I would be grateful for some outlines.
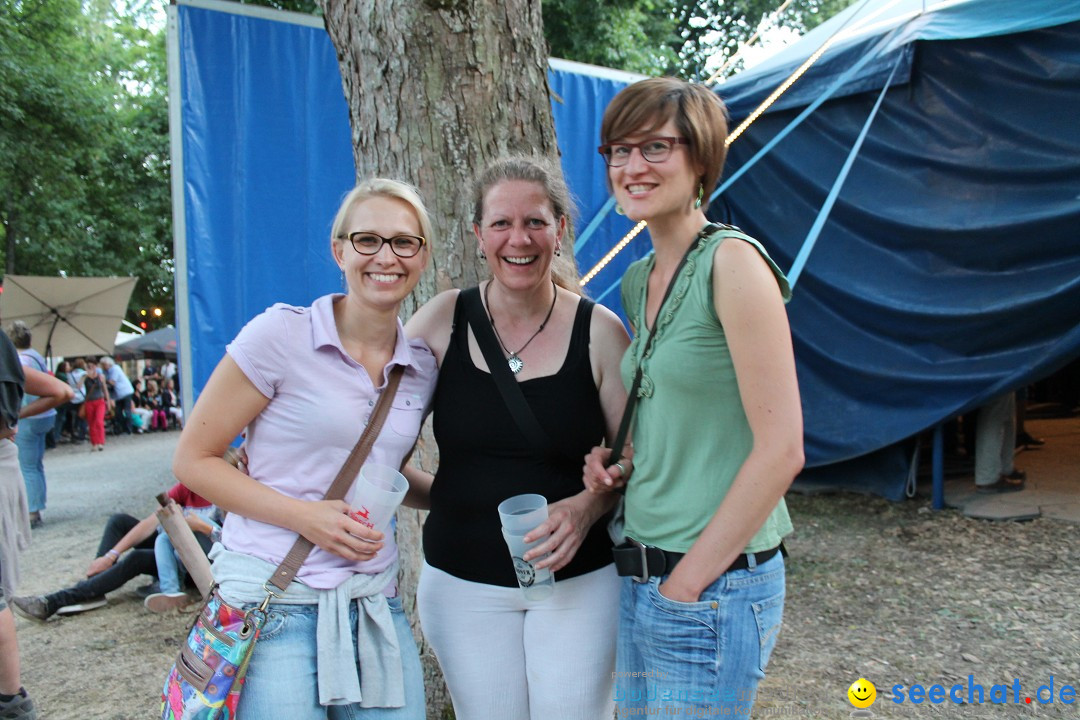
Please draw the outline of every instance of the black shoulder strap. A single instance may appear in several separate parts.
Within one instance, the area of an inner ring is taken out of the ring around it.
[[[488,365],[490,373],[512,416],[527,440],[539,450],[546,450],[551,447],[551,442],[528,404],[520,387],[514,377],[498,344],[482,302],[479,286],[462,291],[459,295],[458,301],[464,304],[465,315]]]
[[[612,444],[612,451],[608,464],[610,466],[622,459],[622,452],[629,434],[636,405],[643,372],[639,362],[636,368],[624,411],[616,436]],[[646,341],[640,357],[646,357],[655,337],[656,321],[660,318],[663,307],[690,255],[705,237],[725,227],[715,223],[708,223],[698,234],[681,259],[667,287],[659,305],[653,329]],[[642,313],[642,324],[646,314]]]

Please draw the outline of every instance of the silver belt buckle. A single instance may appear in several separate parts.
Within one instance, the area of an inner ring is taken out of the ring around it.
[[[631,538],[627,537],[628,541],[639,549],[643,574],[642,576],[636,576],[632,575],[631,577],[635,582],[642,583],[648,582],[650,578],[648,568],[646,546],[642,543]]]

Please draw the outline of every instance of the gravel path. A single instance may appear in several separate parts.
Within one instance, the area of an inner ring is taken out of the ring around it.
[[[847,686],[862,676],[876,685],[879,697],[871,709],[875,717],[1080,718],[1080,704],[1062,705],[1059,695],[1066,684],[1080,690],[1080,613],[1076,610],[1080,525],[1046,517],[1024,523],[975,520],[953,511],[931,512],[925,497],[899,504],[856,495],[790,496],[789,501],[797,532],[790,540],[789,580],[785,622],[753,717],[848,718],[853,709],[846,699]],[[110,596],[107,608],[41,625],[17,618],[25,684],[49,720],[100,718],[118,720],[155,717],[161,684],[188,624],[182,615],[157,616],[146,611],[130,591],[146,580],[137,580]],[[82,446],[62,446],[45,456],[50,498],[45,520],[24,560],[23,594],[47,592],[80,579],[90,559],[107,516],[121,510],[142,518],[155,508],[153,496],[171,485],[170,463],[177,432],[109,439],[105,452],[92,454]],[[984,688],[985,704],[921,703],[891,701],[893,685],[963,685],[966,699],[968,677]],[[1056,703],[1022,702],[1054,677]],[[989,696],[995,684],[1009,684],[1009,704],[991,704]],[[1020,704],[1011,703],[1013,679],[1020,681]]]

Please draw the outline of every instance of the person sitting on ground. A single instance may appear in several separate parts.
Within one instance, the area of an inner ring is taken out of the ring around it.
[[[17,613],[29,619],[44,622],[63,609],[62,614],[71,614],[101,607],[107,604],[104,595],[121,587],[130,580],[140,575],[158,576],[154,533],[159,524],[155,512],[140,520],[128,514],[120,513],[111,516],[106,525],[95,558],[89,565],[86,578],[75,585],[44,595],[11,597],[10,604]],[[207,508],[211,503],[178,482],[166,493],[171,499],[186,508]],[[207,523],[197,514],[187,515],[188,521],[204,551],[208,553],[212,543],[210,536],[201,533]],[[155,600],[166,606],[170,603]]]
[[[183,587],[186,574],[186,569],[178,552],[174,549],[173,540],[167,532],[160,531],[154,542],[154,552],[160,590],[145,597],[144,606],[152,612],[161,613],[186,608],[191,602],[191,598]],[[204,507],[185,507],[183,514],[186,521],[200,543],[204,552],[209,552],[204,542],[204,538],[210,538],[211,544],[219,538],[223,519],[221,511],[215,505],[208,505]],[[186,489],[184,490],[194,497],[198,496]]]
[[[145,432],[152,424],[153,411],[144,388],[144,381],[141,380],[135,383],[135,391],[132,398],[132,425],[134,430],[139,433]]]
[[[175,420],[177,425],[182,429],[183,427],[183,411],[180,405],[179,399],[174,390],[174,381],[171,379],[165,379],[162,384],[161,397],[161,406],[166,415],[167,420]],[[168,423],[165,424],[167,430]]]
[[[162,396],[158,384],[154,381],[148,381],[146,396],[148,406],[152,412],[152,417],[150,428],[152,431],[163,430],[167,430],[168,422],[168,416],[163,407]]]

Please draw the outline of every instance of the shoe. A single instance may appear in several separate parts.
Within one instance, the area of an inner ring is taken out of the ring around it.
[[[98,445],[97,448],[98,451],[103,451],[104,449],[104,444],[100,445]]]
[[[65,606],[56,610],[55,615],[72,615],[100,608],[106,606],[108,603],[105,597],[97,597],[86,601]]]
[[[40,528],[43,524],[43,519],[39,511],[34,511],[29,513],[29,520],[31,529]]]
[[[983,494],[1017,492],[1023,490],[1025,485],[1024,481],[1011,481],[1002,476],[999,480],[994,483],[987,485],[976,485],[976,492]]]
[[[1002,476],[1005,480],[1013,482],[1013,484],[1023,484],[1027,477],[1025,471],[1014,469],[1013,471]]]
[[[1025,431],[1026,432],[1019,433],[1016,438],[1016,447],[1024,446],[1025,448],[1030,447],[1039,447],[1045,445],[1045,440],[1040,438],[1035,438]]]
[[[19,692],[9,700],[0,700],[0,719],[7,720],[38,720],[38,715],[32,699],[28,695],[25,688],[20,688]]]
[[[182,592],[172,593],[159,593],[150,594],[144,601],[145,607],[152,612],[157,613],[165,613],[175,610],[179,610],[191,604],[192,600],[187,594]]]
[[[152,594],[160,593],[160,584],[156,581],[152,582],[134,589],[135,595],[141,599],[145,599]]]
[[[49,610],[47,601],[44,596],[25,596],[21,597],[15,596],[10,599],[10,604],[13,610],[18,614],[28,619],[39,622],[46,622],[54,613]]]

